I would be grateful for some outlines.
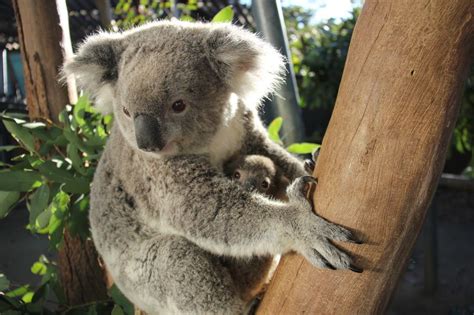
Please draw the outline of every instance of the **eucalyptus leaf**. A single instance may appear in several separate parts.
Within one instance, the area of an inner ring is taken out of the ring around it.
[[[116,304],[112,310],[111,315],[123,315],[125,314],[123,310],[120,306]]]
[[[35,303],[42,299],[46,299],[49,293],[50,288],[48,283],[46,283],[42,285],[34,292],[33,298],[32,296],[31,302]]]
[[[286,148],[290,153],[301,154],[309,154],[313,152],[315,150],[321,146],[319,144],[309,143],[295,143],[293,144],[292,144]]]
[[[74,180],[74,176],[68,171],[64,169],[60,168],[58,168],[56,164],[54,162],[50,161],[46,161],[38,167],[38,169],[42,175],[53,181],[63,183],[69,183],[69,182]]]
[[[7,216],[11,209],[13,205],[15,205],[18,200],[20,196],[20,193],[15,191],[0,191],[0,219],[1,219]]]
[[[45,230],[48,226],[52,215],[50,206],[49,207],[39,214],[35,221],[35,227],[39,230],[37,231],[41,233],[45,233],[49,232],[47,230],[42,232],[41,230]]]
[[[231,5],[229,5],[220,10],[213,18],[211,21],[211,22],[216,23],[228,23],[232,22],[234,15],[233,9]]]
[[[7,145],[3,146],[0,146],[0,152],[8,152],[20,147],[16,145]]]
[[[30,285],[25,285],[18,287],[18,288],[8,292],[5,295],[12,298],[22,296],[28,292],[29,286]]]
[[[37,218],[39,214],[45,210],[48,206],[50,191],[48,184],[44,184],[38,188],[31,196],[30,201],[30,212],[29,221],[30,225],[34,226]]]
[[[10,284],[10,282],[6,277],[5,275],[0,273],[0,291],[3,291],[9,288]]]
[[[45,274],[47,270],[47,266],[42,262],[38,261],[33,264],[31,268],[31,272],[34,274],[40,275],[44,275]]]
[[[27,150],[31,152],[35,152],[34,140],[33,136],[29,130],[14,122],[13,121],[3,120],[3,122],[6,128],[10,133],[12,135],[22,144],[24,145]]]
[[[18,170],[14,170],[12,171],[8,171],[0,172],[0,191],[23,191],[21,192],[29,191],[36,182],[41,180],[41,175],[34,171]]]
[[[112,298],[115,303],[121,306],[126,315],[133,315],[134,313],[134,309],[133,305],[123,294],[117,287],[118,286],[114,285],[109,289],[109,294]]]
[[[81,174],[81,175],[85,175],[86,171],[83,165],[83,163],[82,159],[79,154],[78,149],[74,144],[68,144],[67,149],[67,155],[69,159],[70,159],[75,170]]]
[[[279,133],[283,123],[283,118],[281,117],[277,117],[270,123],[267,129],[268,135],[270,139],[276,143],[281,145],[282,143]]]
[[[31,303],[34,293],[32,292],[29,292],[25,293],[22,297],[22,301],[26,303]]]

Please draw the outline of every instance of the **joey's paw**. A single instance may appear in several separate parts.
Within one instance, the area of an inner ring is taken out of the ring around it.
[[[315,166],[315,162],[313,160],[309,159],[305,159],[304,162],[304,167],[305,171],[309,174],[312,174],[314,172]]]
[[[311,159],[305,159],[304,164],[305,171],[309,173],[309,174],[313,174],[314,170],[316,166],[317,160],[319,156],[320,152],[320,147],[319,147],[313,151]]]
[[[316,185],[317,181],[314,177],[310,176],[303,176],[296,179],[288,186],[287,191],[288,198],[292,201],[302,202],[303,200],[306,204],[308,201],[306,198],[307,193],[311,186],[312,185]]]

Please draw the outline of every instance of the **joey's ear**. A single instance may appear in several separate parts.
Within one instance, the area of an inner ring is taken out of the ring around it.
[[[207,56],[211,66],[217,74],[231,89],[235,93],[250,103],[254,103],[258,104],[261,99],[271,93],[283,79],[283,75],[285,71],[285,64],[283,56],[268,43],[259,38],[254,34],[241,28],[229,24],[219,23],[211,30],[209,35],[206,40]]]
[[[103,113],[112,113],[113,87],[118,77],[118,66],[123,49],[122,38],[122,34],[104,33],[99,33],[88,37],[79,48],[77,53],[72,59],[65,62],[63,69],[63,77],[73,74],[75,75],[78,85],[94,99],[97,109]]]

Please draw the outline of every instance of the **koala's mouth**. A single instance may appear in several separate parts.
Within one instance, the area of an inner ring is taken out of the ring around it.
[[[171,155],[177,152],[177,146],[176,142],[172,141],[168,141],[162,148],[139,148],[141,151],[156,155]]]

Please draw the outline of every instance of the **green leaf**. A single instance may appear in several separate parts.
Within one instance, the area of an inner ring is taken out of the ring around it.
[[[64,191],[72,193],[88,193],[90,188],[89,182],[87,178],[81,177],[74,177],[72,173],[67,170],[57,167],[55,163],[51,161],[46,161],[38,167],[39,171],[46,177],[51,180],[55,182],[64,183],[65,185],[63,188]]]
[[[74,180],[73,173],[72,175],[69,171],[57,167],[56,163],[55,163],[51,161],[47,161],[37,167],[39,170],[41,174],[42,174],[49,179],[56,182],[63,183],[67,183],[73,180]]]
[[[18,141],[24,145],[27,150],[31,152],[35,152],[34,139],[31,133],[25,128],[13,121],[3,120],[3,122],[6,128]]]
[[[35,292],[27,292],[27,293],[23,295],[22,300],[23,302],[27,303],[31,303],[34,293]]]
[[[0,274],[0,291],[3,291],[9,288],[10,284],[9,280],[8,280],[4,274]]]
[[[211,22],[216,23],[228,23],[232,22],[234,15],[233,9],[231,5],[229,5],[219,11],[213,18]]]
[[[6,145],[4,146],[0,146],[0,152],[8,152],[13,150],[17,148],[19,148],[19,146],[15,145]]]
[[[41,176],[37,172],[33,171],[17,170],[12,171],[0,172],[0,191],[29,191],[33,185],[37,182],[41,180]]]
[[[42,299],[46,299],[49,293],[49,285],[50,284],[46,283],[42,285],[35,291],[33,296],[31,302],[35,303]]]
[[[61,191],[56,194],[50,206],[51,214],[48,226],[48,232],[50,236],[50,247],[57,250],[63,238],[63,231],[65,224],[64,219],[66,216],[69,209],[69,205],[70,199],[69,195],[62,191]]]
[[[22,315],[22,313],[13,311],[12,309],[18,309],[22,307],[22,304],[18,301],[5,295],[0,295],[0,314],[5,315],[14,315],[19,314],[17,315]]]
[[[48,184],[44,184],[38,188],[31,196],[30,203],[30,209],[29,224],[33,226],[35,225],[35,222],[39,214],[45,210],[47,208],[49,199],[50,191]]]
[[[117,285],[113,285],[109,290],[109,295],[111,296],[115,303],[121,306],[126,315],[133,315],[134,313],[134,309],[133,305],[122,293],[116,286]]]
[[[86,171],[83,165],[83,161],[78,152],[78,148],[74,145],[72,144],[68,144],[67,149],[67,155],[69,159],[70,159],[75,170],[81,174],[81,175],[85,175]]]
[[[81,96],[73,107],[73,117],[79,127],[85,124],[86,120],[84,118],[84,114],[90,107],[89,99],[85,96]]]
[[[18,200],[20,196],[20,193],[15,191],[0,191],[0,219],[1,219],[7,216],[11,209],[13,205],[15,205]]]
[[[116,304],[112,310],[111,315],[125,315],[124,311],[122,309],[119,305]]]
[[[37,232],[42,234],[48,232],[48,230],[44,230],[48,227],[51,216],[52,216],[51,209],[49,206],[47,209],[46,209],[38,215],[35,221],[35,228],[39,231]]]
[[[45,274],[47,270],[47,266],[42,262],[38,261],[33,264],[31,268],[31,272],[34,274],[40,275],[44,275]]]
[[[309,154],[313,152],[315,150],[321,146],[319,144],[309,143],[295,143],[293,144],[292,144],[286,148],[290,153],[299,154]]]
[[[12,298],[22,296],[28,292],[29,286],[30,285],[24,285],[14,290],[7,292],[5,295]]]
[[[91,235],[90,234],[88,217],[89,201],[89,197],[85,196],[82,199],[78,200],[72,204],[70,211],[70,218],[68,221],[68,228],[71,234],[71,235],[80,237],[84,240]]]
[[[277,117],[271,122],[267,129],[269,138],[276,143],[281,145],[282,143],[279,134],[281,127],[282,127],[283,119],[282,117]]]

